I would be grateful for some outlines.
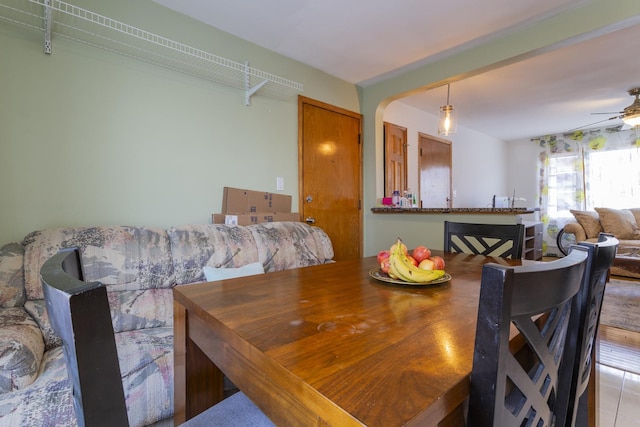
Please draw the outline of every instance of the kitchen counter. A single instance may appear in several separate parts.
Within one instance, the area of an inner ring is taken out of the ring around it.
[[[518,207],[512,208],[405,208],[385,206],[379,206],[371,208],[371,213],[386,214],[394,214],[398,213],[405,214],[409,213],[422,214],[493,214],[512,215],[528,214],[536,212],[531,208],[522,208]]]
[[[536,217],[538,213],[536,208],[517,207],[513,208],[470,207],[466,208],[397,208],[385,206],[375,206],[366,213],[370,226],[377,231],[365,237],[365,250],[368,255],[376,254],[382,248],[388,248],[399,236],[408,247],[415,247],[419,245],[424,245],[431,249],[443,249],[444,221],[486,224],[515,224],[539,221]]]

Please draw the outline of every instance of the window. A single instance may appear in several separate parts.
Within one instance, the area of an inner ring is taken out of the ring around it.
[[[547,211],[550,218],[572,218],[571,209],[582,209],[582,201],[579,195],[584,193],[579,189],[583,188],[582,180],[582,176],[576,173],[576,164],[582,162],[581,155],[569,154],[550,157],[548,171],[548,190]]]
[[[605,207],[617,209],[631,208],[640,206],[640,149],[634,148],[619,149],[608,151],[589,152],[585,176],[587,184],[586,197],[586,208],[592,210],[596,207]]]

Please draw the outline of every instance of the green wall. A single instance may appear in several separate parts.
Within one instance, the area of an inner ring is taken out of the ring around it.
[[[30,231],[50,227],[107,224],[161,226],[211,222],[211,213],[220,212],[223,186],[276,192],[276,176],[284,177],[285,194],[291,194],[297,210],[297,96],[279,100],[258,95],[253,98],[251,106],[245,106],[243,91],[193,77],[55,36],[52,55],[43,54],[43,33],[0,21],[0,211],[0,244],[20,240]],[[75,0],[74,4],[92,11],[242,63],[248,60],[253,67],[302,83],[305,96],[358,112],[360,108],[356,86],[170,11],[149,1],[112,0],[108,2]]]

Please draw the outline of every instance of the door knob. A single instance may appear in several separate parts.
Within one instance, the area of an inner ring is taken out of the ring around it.
[[[315,222],[315,218],[311,217],[307,217],[305,220],[306,223],[310,224],[314,224]]]

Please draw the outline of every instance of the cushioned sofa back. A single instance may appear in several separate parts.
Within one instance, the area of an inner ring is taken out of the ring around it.
[[[80,248],[86,281],[99,281],[107,285],[110,291],[170,288],[175,282],[171,260],[169,243],[165,230],[156,228],[115,226],[113,227],[98,227],[49,229],[31,233],[24,239],[25,253],[24,269],[27,299],[43,299],[43,294],[40,279],[40,268],[45,261],[58,252],[60,248],[71,247]]]
[[[258,261],[258,253],[253,236],[247,228],[242,226],[230,226],[222,224],[195,224],[172,227],[167,231],[170,241],[176,279],[177,284],[185,284],[204,281],[203,267],[207,266],[228,268],[241,266]]]
[[[327,234],[320,228],[311,226],[301,222],[271,222],[251,225],[247,226],[253,235],[257,245],[259,260],[263,265],[266,272],[275,271],[321,264],[331,261],[334,255],[332,244]]]
[[[24,249],[20,243],[11,243],[0,247],[0,308],[18,307],[22,307],[26,299],[23,269]]]
[[[94,227],[50,229],[30,233],[24,240],[24,270],[27,301],[24,307],[35,318],[43,333],[47,350],[61,344],[51,329],[46,311],[40,278],[40,270],[43,263],[63,247],[80,247],[86,281],[100,281],[107,286],[114,327],[116,332],[158,327],[172,326],[173,320],[171,289],[175,284],[169,241],[165,230],[155,228],[114,226],[110,227]]]
[[[204,281],[203,266],[209,266],[219,268],[233,268],[256,262],[261,262],[266,272],[275,271],[324,263],[333,259],[333,249],[330,239],[322,229],[298,222],[275,222],[245,226],[233,226],[221,224],[202,224],[174,227],[168,230],[177,285]]]

